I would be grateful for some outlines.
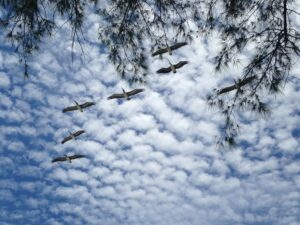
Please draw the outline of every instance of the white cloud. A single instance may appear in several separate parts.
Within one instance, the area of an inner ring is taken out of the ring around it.
[[[9,77],[6,73],[0,72],[0,84],[1,88],[6,88],[8,89],[11,83]]]
[[[215,74],[210,60],[220,47],[216,33],[206,46],[201,38],[172,55],[171,61],[188,59],[190,63],[175,74],[159,75],[152,73],[167,62],[150,58],[151,66],[145,91],[129,101],[106,100],[109,95],[121,92],[121,88],[130,89],[125,82],[121,81],[109,61],[106,53],[101,53],[94,34],[96,17],[89,15],[86,26],[90,28],[86,35],[87,40],[82,43],[86,54],[82,56],[77,45],[73,65],[71,61],[69,30],[62,29],[56,35],[58,39],[50,39],[40,47],[45,50],[35,55],[31,64],[31,79],[25,82],[22,77],[11,74],[22,74],[22,68],[16,67],[17,58],[4,51],[0,60],[9,73],[0,76],[0,82],[8,91],[3,93],[0,112],[1,123],[0,142],[4,148],[0,149],[1,178],[0,183],[0,198],[15,204],[16,210],[0,208],[1,218],[9,218],[2,223],[19,224],[33,214],[36,222],[27,224],[39,224],[39,218],[45,224],[128,224],[132,225],[151,224],[201,224],[205,225],[220,224],[297,224],[298,218],[300,182],[298,160],[299,94],[298,84],[292,83],[286,86],[285,96],[278,96],[275,102],[270,100],[273,113],[268,120],[258,120],[252,114],[247,124],[242,124],[239,140],[247,141],[247,145],[242,145],[234,149],[217,149],[215,143],[219,125],[222,119],[218,112],[208,107],[205,100],[208,93],[227,78],[238,74],[239,68],[226,71],[219,76]],[[63,108],[74,104],[73,100],[83,101],[95,101],[96,105],[81,112],[62,113]],[[51,163],[52,157],[83,153],[88,157],[71,162]],[[63,145],[59,142],[71,131],[85,129],[85,134]]]
[[[293,152],[297,151],[299,145],[297,141],[296,142],[295,138],[291,137],[289,138],[288,138],[279,143],[279,148],[285,151],[289,152]]]
[[[77,170],[71,169],[69,170],[68,171],[68,175],[70,180],[75,181],[80,181],[86,183],[88,180],[89,179],[87,174],[85,173],[80,170]]]

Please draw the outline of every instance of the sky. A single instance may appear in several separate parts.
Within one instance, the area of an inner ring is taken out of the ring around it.
[[[73,63],[70,31],[67,26],[62,27],[53,37],[44,39],[40,51],[34,54],[30,62],[30,80],[23,80],[23,67],[19,66],[18,59],[10,44],[1,37],[0,48],[0,169],[0,225],[32,225],[39,224],[52,225],[69,224],[114,225],[118,224],[131,225],[233,225],[237,224],[250,225],[300,225],[300,157],[299,144],[300,130],[299,79],[300,65],[296,62],[281,93],[271,97],[266,96],[265,100],[270,103],[271,115],[265,119],[245,111],[239,115],[242,122],[237,147],[229,149],[216,147],[216,142],[223,119],[217,109],[209,108],[205,98],[215,88],[231,83],[231,79],[239,76],[243,65],[232,67],[216,74],[212,60],[220,48],[219,35],[213,34],[207,41],[200,37],[163,59],[149,57],[149,68],[147,84],[130,87],[121,79],[108,59],[108,53],[99,45],[97,33],[99,17],[89,13],[85,26],[85,39],[82,43],[84,53],[75,45]],[[146,90],[129,101],[106,100],[111,94],[121,93],[121,89],[129,90],[142,87]],[[190,62],[174,74],[159,75],[154,71],[168,64],[167,57],[173,63],[184,59]],[[93,101],[97,104],[81,112],[62,113],[62,109],[74,104],[73,100],[80,102]],[[71,163],[51,163],[52,158],[65,155],[84,154],[86,158],[75,160]],[[86,132],[79,137],[62,145],[61,140],[70,133],[83,128]]]

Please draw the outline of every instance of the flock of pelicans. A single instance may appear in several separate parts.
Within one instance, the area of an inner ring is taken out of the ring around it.
[[[122,93],[112,95],[107,98],[108,100],[112,99],[116,99],[125,98],[126,100],[130,100],[130,97],[144,91],[144,89],[136,89],[126,92],[122,87]],[[152,54],[153,57],[159,55],[162,59],[162,54],[167,53],[169,53],[169,55],[172,55],[172,51],[188,44],[186,42],[182,42],[180,43],[176,43],[176,44],[172,46],[168,46],[164,48],[159,49]],[[67,107],[61,111],[64,113],[71,111],[80,110],[78,111],[83,112],[83,109],[95,105],[95,102],[86,102],[82,104],[80,104],[74,100],[75,104],[74,106]],[[165,68],[162,68],[156,71],[158,73],[167,73],[171,72],[176,73],[176,70],[182,67],[189,62],[187,61],[181,61],[176,64],[172,64],[168,59],[170,66]],[[82,158],[87,157],[84,155],[77,154],[71,156],[65,155],[61,157],[57,157],[52,160],[52,164],[54,162],[60,162],[67,161],[71,163],[74,159]],[[79,136],[85,132],[84,130],[80,130],[73,133],[70,132],[70,135],[64,138],[61,142],[61,144],[63,144],[73,139],[76,140],[78,136]]]

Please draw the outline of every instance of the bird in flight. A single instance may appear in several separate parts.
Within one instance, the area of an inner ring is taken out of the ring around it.
[[[144,91],[144,89],[135,89],[127,92],[122,88],[123,93],[118,94],[114,94],[110,96],[107,98],[108,100],[118,98],[125,98],[126,100],[130,100],[130,96],[132,96]]]
[[[87,156],[83,155],[78,155],[68,156],[66,155],[62,157],[57,157],[52,160],[52,163],[56,162],[60,162],[67,161],[70,163],[72,162],[72,160],[79,158],[83,158]]]
[[[95,103],[93,102],[86,102],[82,104],[77,104],[79,103],[74,100],[75,104],[76,104],[75,106],[71,106],[63,109],[63,113],[71,111],[78,110],[82,112],[83,112],[83,109],[89,107],[93,105],[95,105]]]
[[[181,61],[178,63],[173,65],[169,60],[169,62],[170,66],[166,68],[162,68],[156,71],[158,73],[168,73],[172,71],[174,73],[176,73],[176,69],[183,67],[186,64],[188,64],[188,61]]]
[[[177,43],[172,46],[168,46],[167,44],[167,47],[159,49],[152,54],[153,57],[157,55],[161,55],[168,52],[170,56],[171,54],[172,56],[172,51],[177,49],[188,44],[187,42],[180,42],[182,43]]]
[[[70,132],[70,135],[64,138],[61,142],[61,144],[63,144],[68,141],[73,139],[76,140],[78,136],[85,132],[84,130],[80,130],[78,131],[77,131],[73,133]]]

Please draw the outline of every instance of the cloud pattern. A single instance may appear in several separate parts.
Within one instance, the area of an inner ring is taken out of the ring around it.
[[[282,94],[270,99],[273,114],[264,121],[249,113],[238,115],[243,122],[238,147],[233,149],[218,149],[215,144],[222,118],[217,110],[208,107],[205,100],[208,93],[216,86],[220,86],[239,74],[241,68],[226,70],[221,74],[215,74],[210,58],[218,51],[217,34],[207,42],[199,38],[189,45],[177,50],[171,61],[190,60],[188,64],[175,74],[159,75],[154,72],[169,62],[165,60],[150,59],[150,69],[145,91],[129,101],[111,100],[106,99],[111,93],[120,92],[121,88],[130,89],[117,75],[106,54],[97,43],[95,19],[91,14],[86,25],[86,41],[82,43],[86,55],[82,56],[78,45],[74,50],[74,62],[71,58],[71,42],[68,29],[64,28],[52,39],[46,40],[39,53],[34,56],[30,65],[30,81],[23,81],[22,68],[16,66],[18,60],[9,45],[2,44],[0,58],[1,63],[0,80],[1,95],[0,108],[0,167],[0,224],[91,224],[166,225],[170,224],[185,225],[270,224],[295,225],[300,224],[300,158],[299,145],[300,127],[298,98],[299,94],[299,65],[295,65]],[[79,102],[92,101],[98,103],[82,113],[76,111],[64,114],[60,111],[65,107],[73,104],[73,99]],[[86,154],[87,158],[68,163],[51,164],[52,157],[73,153]],[[59,144],[63,137],[80,128],[87,131],[75,141]]]

